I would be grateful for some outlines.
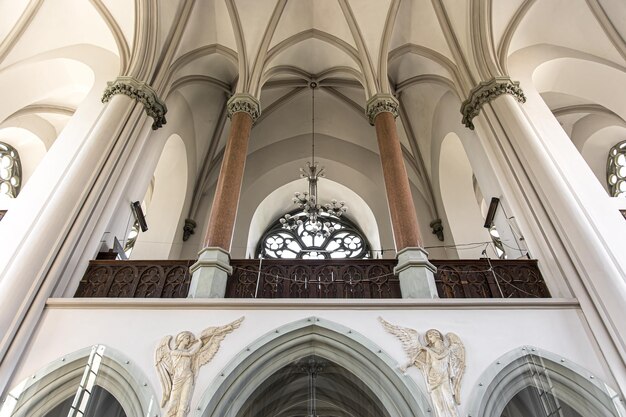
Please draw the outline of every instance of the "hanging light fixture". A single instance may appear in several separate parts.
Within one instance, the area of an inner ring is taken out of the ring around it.
[[[298,216],[293,216],[286,214],[280,221],[284,228],[294,230],[301,226],[307,228],[307,230],[316,236],[328,237],[335,230],[329,221],[323,222],[323,217],[328,216],[341,217],[348,209],[344,202],[332,199],[330,203],[320,204],[318,196],[317,183],[319,178],[324,178],[324,167],[318,167],[318,163],[315,160],[315,90],[319,85],[313,81],[309,84],[312,94],[312,150],[311,161],[306,163],[306,168],[300,168],[301,177],[307,179],[308,185],[308,191],[301,192],[296,192],[292,200],[303,212],[306,217],[304,220]]]

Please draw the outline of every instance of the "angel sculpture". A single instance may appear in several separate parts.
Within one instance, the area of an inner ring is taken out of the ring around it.
[[[420,342],[419,333],[413,329],[394,325],[378,317],[386,331],[397,337],[401,342],[404,350],[410,359],[408,363],[400,368],[404,372],[411,365],[415,366],[422,371],[430,394],[433,407],[437,417],[459,417],[456,405],[460,404],[460,387],[465,368],[465,349],[459,337],[453,333],[449,333],[444,336],[441,332],[435,329],[431,329],[426,332],[424,337],[426,344]]]
[[[168,335],[161,340],[155,352],[155,364],[162,387],[163,393],[161,407],[169,403],[166,417],[186,417],[189,410],[189,405],[192,395],[195,382],[195,377],[200,367],[211,361],[219,349],[221,341],[230,333],[240,325],[245,317],[241,318],[221,327],[209,327],[202,332],[199,338],[189,331],[180,332],[175,338],[172,347],[172,336]]]

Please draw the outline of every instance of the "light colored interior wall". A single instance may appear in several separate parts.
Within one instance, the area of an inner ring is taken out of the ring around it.
[[[578,364],[610,386],[614,385],[609,372],[598,355],[596,347],[588,337],[587,330],[578,308],[558,306],[558,301],[546,300],[534,300],[533,307],[509,305],[504,300],[473,307],[454,307],[453,303],[442,305],[404,303],[402,309],[368,305],[367,309],[355,310],[348,301],[331,302],[332,308],[324,301],[291,303],[278,301],[266,307],[255,307],[255,301],[238,302],[236,310],[220,307],[221,302],[158,301],[154,303],[148,300],[127,302],[112,300],[101,303],[95,308],[93,301],[73,300],[57,300],[65,305],[50,304],[15,379],[15,383],[66,354],[96,343],[107,345],[122,353],[149,378],[147,383],[159,396],[161,391],[153,362],[154,349],[163,337],[187,330],[197,333],[210,326],[226,324],[244,315],[245,319],[240,328],[226,337],[212,362],[200,370],[191,407],[194,411],[206,388],[220,378],[221,370],[230,362],[247,354],[246,347],[262,336],[274,333],[280,326],[313,316],[340,324],[367,338],[400,365],[405,363],[407,359],[399,341],[385,331],[377,319],[381,317],[395,324],[416,329],[423,334],[427,329],[434,328],[459,335],[466,347],[467,367],[462,386],[461,415],[465,415],[470,393],[479,382],[478,377],[499,357],[513,350],[529,345],[554,353]],[[407,373],[424,392],[426,387],[418,369],[410,368]],[[172,308],[183,303],[185,309]]]

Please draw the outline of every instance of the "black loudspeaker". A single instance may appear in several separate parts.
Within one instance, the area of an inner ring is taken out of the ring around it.
[[[495,197],[494,196],[491,200],[485,221],[484,227],[486,228],[490,228],[492,226],[499,203],[499,199]]]
[[[141,205],[139,201],[136,201],[131,203],[131,209],[135,218],[135,219],[138,223],[142,232],[144,232],[148,230],[148,228],[145,217]]]

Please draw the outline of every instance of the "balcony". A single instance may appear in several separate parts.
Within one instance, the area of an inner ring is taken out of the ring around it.
[[[401,298],[399,279],[392,273],[397,260],[269,260],[232,260],[233,274],[228,280],[226,298],[325,298],[378,299]],[[550,298],[549,292],[535,260],[430,260],[438,269],[435,277],[439,298]],[[189,260],[171,261],[109,261],[98,260],[91,261],[74,297],[161,298],[187,298],[191,278],[188,267],[196,261]]]

